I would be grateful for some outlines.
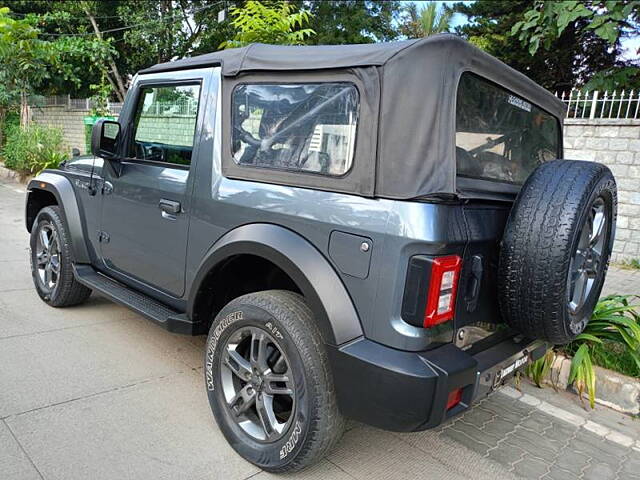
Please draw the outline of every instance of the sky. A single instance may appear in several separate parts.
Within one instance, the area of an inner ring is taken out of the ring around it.
[[[640,36],[636,36],[632,38],[623,38],[621,43],[623,48],[623,54],[620,56],[625,60],[638,60],[639,58],[638,49],[640,49]],[[452,26],[455,27],[467,23],[467,17],[461,14],[455,14],[452,20]],[[458,2],[452,1],[443,1],[439,2],[447,5],[451,5]],[[419,4],[423,2],[415,1],[403,1],[404,4],[415,3]],[[472,1],[465,1],[466,4],[473,3]]]

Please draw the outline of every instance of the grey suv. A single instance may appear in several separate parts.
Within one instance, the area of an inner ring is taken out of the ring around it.
[[[94,291],[132,309],[173,333],[209,336],[204,357],[204,384],[216,422],[234,449],[250,462],[275,473],[300,469],[325,455],[341,436],[345,417],[397,432],[429,429],[469,408],[554,343],[566,343],[584,330],[604,282],[615,227],[616,187],[610,171],[598,163],[562,160],[563,104],[528,78],[452,35],[439,36],[389,44],[300,47],[255,45],[157,65],[136,74],[118,121],[100,120],[93,129],[92,156],[76,157],[30,181],[25,221],[31,236],[31,265],[37,293],[53,308],[80,304]]]

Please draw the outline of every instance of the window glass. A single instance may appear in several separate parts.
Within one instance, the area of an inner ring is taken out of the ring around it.
[[[189,165],[191,160],[197,116],[200,89],[200,85],[174,85],[176,86],[142,87],[136,114],[134,126],[135,130],[133,146],[129,156],[135,158],[184,165]]]
[[[236,164],[317,173],[337,176],[345,174],[351,167],[354,153],[358,112],[358,92],[354,85],[346,83],[317,83],[313,84],[262,84],[240,85],[234,89],[232,100],[233,118],[232,149]]]
[[[470,73],[463,73],[458,87],[456,117],[456,150],[458,175],[509,182],[519,184],[524,182],[529,175],[540,163],[559,157],[559,124],[557,119],[529,102],[501,88]]]

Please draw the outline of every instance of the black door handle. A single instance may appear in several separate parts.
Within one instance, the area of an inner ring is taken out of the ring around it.
[[[482,283],[483,271],[483,259],[481,255],[474,255],[471,260],[471,273],[469,281],[468,293],[466,297],[467,305],[467,311],[472,313],[476,309],[478,301],[480,289]]]
[[[159,203],[159,207],[163,212],[174,215],[180,213],[181,209],[181,205],[180,202],[170,200],[166,199],[161,199]]]

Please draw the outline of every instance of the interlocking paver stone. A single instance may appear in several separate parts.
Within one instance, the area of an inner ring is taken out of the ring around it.
[[[563,470],[559,469],[555,469],[540,478],[543,480],[579,480],[580,477],[570,472]]]
[[[617,478],[616,470],[609,465],[604,463],[596,463],[587,468],[584,473],[583,478],[586,480],[613,480]]]
[[[565,442],[564,439],[558,439],[548,436],[544,436],[523,428],[519,425],[510,435],[510,441],[523,445],[523,448],[533,454],[537,454],[543,458],[553,458],[557,451],[563,447]]]
[[[522,427],[540,434],[544,434],[547,430],[553,428],[552,422],[546,417],[536,412],[532,412],[528,417],[524,419],[520,424]]]
[[[458,430],[452,429],[448,429],[442,433],[443,435],[463,445],[473,451],[483,455],[491,448],[491,446],[482,442],[480,442],[475,439],[471,437],[465,432]]]
[[[464,419],[461,419],[451,426],[451,430],[455,430],[464,433],[476,441],[484,443],[491,447],[496,445],[500,439],[500,436],[496,434],[489,429],[481,429],[473,425],[466,423]]]
[[[524,450],[516,446],[504,443],[501,443],[499,447],[491,450],[487,453],[487,457],[509,467],[512,467],[514,463],[520,460],[526,453]]]
[[[518,462],[514,464],[514,473],[525,478],[539,478],[546,474],[548,470],[548,465],[544,461],[534,458],[529,458],[525,457],[525,458]]]
[[[588,455],[568,449],[564,449],[557,459],[554,466],[566,470],[575,474],[580,475],[588,463],[590,458]]]

